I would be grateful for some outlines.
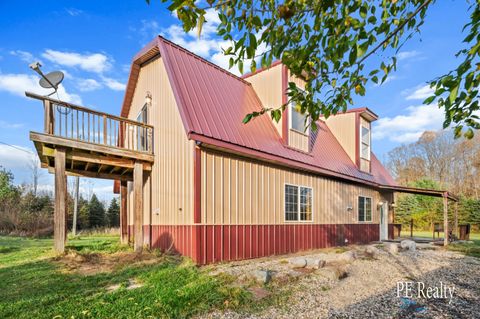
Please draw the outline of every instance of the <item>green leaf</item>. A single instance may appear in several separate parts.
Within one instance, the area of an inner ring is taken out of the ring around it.
[[[474,136],[474,132],[472,128],[470,128],[464,133],[464,137],[468,139],[472,139]]]
[[[354,64],[357,58],[357,47],[355,46],[353,46],[350,52],[349,57],[349,64],[352,65]]]
[[[271,115],[272,119],[276,121],[278,123],[280,121],[281,117],[281,111],[278,109],[276,109],[271,111]]]
[[[452,105],[454,103],[456,99],[458,94],[459,84],[457,84],[451,91],[449,96],[449,100]]]
[[[435,100],[436,96],[434,95],[435,96],[431,96],[427,98],[423,101],[423,104],[429,104],[433,102]]]
[[[250,122],[253,117],[253,114],[247,114],[244,118],[242,122],[244,123],[242,124],[248,124],[246,123]]]

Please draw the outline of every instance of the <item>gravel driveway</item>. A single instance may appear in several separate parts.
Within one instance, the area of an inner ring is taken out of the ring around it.
[[[260,260],[253,260],[216,266],[216,272],[225,272],[245,280],[254,271],[260,269],[268,269],[273,271],[274,275],[273,283],[267,284],[290,293],[288,299],[267,308],[258,313],[214,312],[205,317],[210,318],[470,318],[480,318],[480,260],[457,253],[429,247],[414,251],[404,251],[394,255],[379,249],[373,257],[364,255],[365,247],[359,246],[353,248],[359,258],[342,266],[349,275],[343,279],[333,279],[326,276],[323,269],[307,271],[296,270],[289,267],[288,257],[283,256]],[[425,288],[453,287],[453,298],[426,298],[417,295],[417,282],[424,282]],[[411,298],[397,297],[397,282],[415,282]],[[303,257],[308,258],[316,258],[321,255],[325,257],[331,256],[334,252],[328,254],[316,252]],[[282,286],[277,283],[283,278],[293,276],[299,280],[286,280]]]

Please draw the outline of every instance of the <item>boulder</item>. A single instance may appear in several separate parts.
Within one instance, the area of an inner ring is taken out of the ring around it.
[[[356,253],[353,251],[347,251],[345,252],[344,252],[335,256],[334,260],[331,261],[333,262],[348,263],[352,263],[357,257]]]
[[[414,251],[416,250],[416,243],[414,241],[410,240],[402,240],[400,244],[401,248],[405,250]]]
[[[390,243],[385,243],[384,246],[385,251],[386,251],[391,254],[397,254],[399,249],[399,248],[397,243],[392,243],[388,242]]]
[[[365,248],[365,255],[367,255],[369,257],[373,258],[378,255],[380,254],[380,253],[379,249],[372,245],[370,245]]]
[[[314,269],[319,269],[324,267],[326,263],[327,262],[323,259],[319,258],[308,258],[306,259],[307,263],[306,267]]]
[[[345,267],[339,266],[329,266],[323,268],[319,270],[319,274],[324,277],[328,279],[333,281],[335,280],[339,280],[347,277],[348,275],[347,271],[346,271]]]
[[[260,283],[267,284],[272,279],[272,275],[271,271],[267,270],[255,270],[254,272],[253,270],[252,276],[254,277],[256,281]]]
[[[292,268],[303,268],[307,266],[307,260],[304,258],[292,258],[294,259],[290,259],[290,261],[289,261]]]

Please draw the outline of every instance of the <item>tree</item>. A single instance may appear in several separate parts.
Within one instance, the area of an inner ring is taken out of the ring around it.
[[[118,227],[120,223],[119,220],[120,208],[118,202],[116,198],[113,198],[107,211],[107,218],[108,226],[111,227]]]
[[[460,138],[455,140],[451,131],[436,132],[428,131],[423,133],[417,142],[400,146],[395,148],[388,153],[386,165],[392,174],[401,185],[407,186],[421,179],[427,179],[435,181],[442,189],[447,189],[455,194],[478,198],[480,197],[480,167],[478,158],[480,157],[480,135],[476,135],[471,139]]]
[[[242,0],[209,0],[205,2],[180,0],[161,0],[169,4],[168,9],[176,14],[186,32],[196,29],[199,37],[209,9],[216,11],[220,20],[216,33],[232,44],[223,50],[225,55],[230,57],[230,67],[236,64],[242,74],[246,62],[253,73],[259,60],[262,67],[268,67],[275,60],[281,60],[293,74],[306,82],[305,91],[300,90],[292,81],[288,86],[288,99],[298,104],[301,112],[307,115],[307,123],[315,127],[315,122],[322,115],[326,117],[339,111],[345,111],[348,105],[352,105],[354,95],[364,95],[369,82],[384,82],[392,70],[396,69],[396,55],[405,42],[420,30],[429,9],[435,4],[436,0],[356,1],[334,0],[271,1],[267,0],[252,1]],[[436,89],[434,95],[426,99],[425,103],[437,102],[445,111],[444,126],[455,125],[455,136],[461,136],[463,127],[467,138],[473,137],[473,128],[480,128],[479,117],[473,113],[479,109],[478,92],[480,81],[480,39],[478,31],[480,23],[480,2],[476,1],[468,8],[471,13],[470,20],[463,29],[467,31],[464,48],[456,55],[464,59],[456,69],[432,81],[430,85]],[[258,115],[269,114],[274,120],[279,121],[288,103],[274,108],[264,108],[245,116],[245,124]]]
[[[0,203],[5,201],[9,199],[17,193],[18,193],[18,188],[13,185],[13,174],[9,171],[0,166]]]
[[[103,204],[100,202],[95,194],[93,194],[88,205],[89,215],[89,226],[90,228],[97,227],[101,227],[105,225],[105,210]]]

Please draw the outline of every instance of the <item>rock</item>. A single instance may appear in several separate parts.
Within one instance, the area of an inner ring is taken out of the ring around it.
[[[340,266],[334,267],[329,266],[324,268],[320,269],[319,273],[324,277],[330,280],[339,280],[347,277],[349,275],[348,274],[345,268]]]
[[[334,263],[352,263],[357,257],[356,253],[353,251],[348,251],[344,252],[335,256],[335,258],[331,261]]]
[[[398,244],[396,243],[385,243],[384,246],[385,251],[389,252],[391,254],[397,254],[399,249]]]
[[[319,269],[324,267],[326,263],[327,262],[323,259],[319,258],[308,258],[306,259],[307,263],[306,267],[315,269]]]
[[[290,260],[291,267],[294,268],[303,268],[307,266],[307,260],[304,258],[294,258]]]
[[[402,240],[400,244],[401,248],[407,250],[411,251],[415,251],[416,249],[416,243],[414,241],[410,240]]]
[[[252,274],[256,281],[261,283],[266,284],[271,281],[272,276],[271,271],[267,270],[256,270]]]
[[[369,257],[373,258],[378,255],[380,254],[380,253],[379,249],[374,246],[370,245],[365,248],[365,254]]]

